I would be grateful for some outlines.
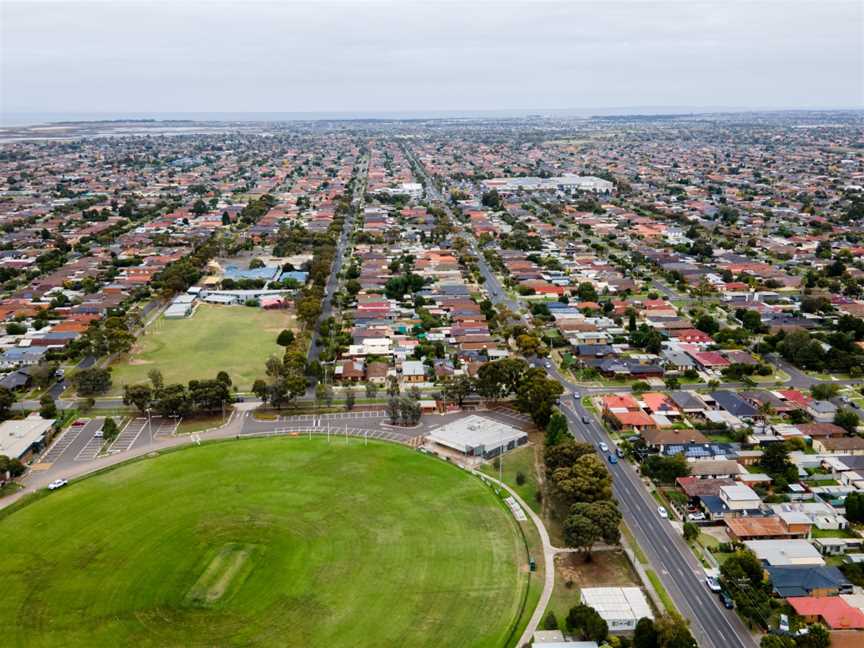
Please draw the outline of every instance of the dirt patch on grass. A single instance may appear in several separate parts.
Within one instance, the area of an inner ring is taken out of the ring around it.
[[[224,547],[214,556],[198,579],[186,595],[187,602],[197,606],[210,606],[222,599],[231,586],[239,587],[248,575],[253,566],[250,559],[254,549],[253,545],[229,544]]]
[[[584,562],[584,555],[572,553],[557,555],[555,561],[557,574],[563,583],[571,582],[574,587],[638,586],[639,584],[626,556],[620,551],[594,552],[591,562]]]

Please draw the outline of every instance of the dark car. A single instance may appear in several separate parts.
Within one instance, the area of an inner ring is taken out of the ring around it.
[[[611,454],[608,456],[608,460],[610,464],[616,464],[618,463],[618,459],[616,455],[615,454]]]
[[[731,596],[725,591],[721,591],[719,594],[720,599],[725,608],[730,609],[734,609],[734,602]]]

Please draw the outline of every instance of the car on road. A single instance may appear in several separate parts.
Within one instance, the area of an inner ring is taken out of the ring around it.
[[[696,511],[698,512],[693,512],[688,514],[688,520],[693,521],[704,521],[706,518],[705,513]]]
[[[575,399],[579,399],[581,396],[580,397],[580,392],[573,392],[573,394],[572,394]]]
[[[709,590],[716,593],[721,593],[722,589],[717,579],[713,577],[708,577],[705,582]]]
[[[608,445],[604,442],[600,442],[599,445],[600,449],[605,453],[609,451],[609,449]]]
[[[656,510],[661,518],[666,519],[669,517],[668,512],[665,507],[661,506]]]
[[[730,595],[726,591],[721,591],[719,594],[720,599],[725,608],[730,609],[734,609],[734,601]]]
[[[63,479],[58,479],[53,481],[48,485],[48,489],[53,491],[62,487],[68,484],[68,481]]]
[[[550,367],[552,366],[550,361],[546,361],[544,364],[544,366],[548,369],[552,368]]]
[[[608,460],[610,464],[617,464],[618,462],[618,458],[615,454],[611,454],[608,456]]]
[[[590,422],[590,418],[587,416],[582,416],[581,419],[582,423],[586,425],[588,425]]]

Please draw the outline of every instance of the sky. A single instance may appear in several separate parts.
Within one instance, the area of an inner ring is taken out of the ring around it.
[[[864,2],[780,0],[546,2],[454,1],[345,2],[170,1],[57,2],[0,0],[0,109],[4,113],[325,112],[369,113],[508,110],[587,110],[616,107],[769,108],[864,108]]]

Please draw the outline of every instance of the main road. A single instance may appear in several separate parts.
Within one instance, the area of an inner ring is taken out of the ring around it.
[[[681,536],[668,521],[659,516],[657,503],[648,492],[632,466],[626,461],[607,465],[613,477],[613,493],[619,504],[621,511],[639,546],[644,552],[681,614],[690,621],[693,634],[701,648],[755,648],[756,644],[751,635],[735,613],[722,607],[717,596],[707,589],[704,570]],[[563,397],[564,405],[561,409],[569,420],[571,432],[575,438],[598,446],[602,442],[614,449],[614,445],[603,427],[572,392]]]

